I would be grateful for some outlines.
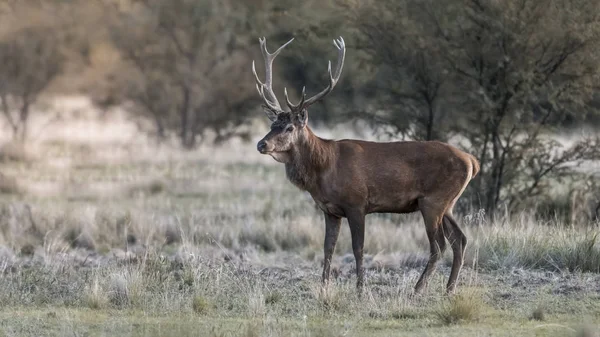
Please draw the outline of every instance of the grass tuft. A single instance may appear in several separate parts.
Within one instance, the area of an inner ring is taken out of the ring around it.
[[[192,308],[195,313],[203,315],[207,314],[210,311],[211,305],[210,301],[208,299],[201,295],[195,295],[192,300]]]
[[[600,333],[598,327],[594,327],[590,325],[586,325],[578,330],[575,335],[578,337],[600,337]]]
[[[248,305],[249,313],[250,317],[261,317],[265,315],[266,311],[265,301],[265,297],[263,293],[260,289],[255,289],[249,292],[248,297]]]
[[[543,307],[539,306],[535,308],[530,317],[530,319],[538,321],[544,321],[545,319],[545,311]]]
[[[22,188],[19,184],[16,178],[7,176],[1,173],[0,174],[0,194],[18,194],[22,193]]]
[[[443,324],[448,325],[476,321],[480,316],[485,308],[485,303],[482,297],[475,291],[466,291],[451,297],[446,301],[436,313],[437,317]]]
[[[149,278],[145,278],[142,274],[139,269],[132,269],[125,272],[112,275],[111,279],[110,290],[111,288],[109,299],[112,304],[118,307],[128,306],[133,307],[142,307],[147,296],[145,296],[146,286],[145,282]]]
[[[71,248],[75,248],[85,249],[91,251],[96,251],[96,245],[92,237],[88,233],[81,230],[77,228],[72,228],[67,230],[64,236],[66,241],[70,244]]]
[[[98,277],[95,277],[93,283],[86,287],[84,295],[84,302],[86,305],[88,307],[96,310],[106,308],[109,303],[109,299],[107,295],[103,290],[100,285]]]
[[[277,303],[281,301],[283,297],[281,293],[275,290],[276,291],[270,291],[265,298],[265,304],[270,305],[276,304]]]
[[[335,283],[331,283],[325,287],[319,285],[312,291],[316,292],[316,297],[323,310],[326,312],[337,311],[343,309],[343,296],[341,293],[342,290]]]

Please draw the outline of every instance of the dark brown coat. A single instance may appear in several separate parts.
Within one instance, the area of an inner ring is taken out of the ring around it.
[[[300,189],[308,191],[325,214],[326,223],[325,256],[323,281],[328,282],[331,259],[337,238],[342,217],[348,218],[352,235],[353,247],[357,265],[358,287],[363,285],[362,255],[364,239],[365,215],[371,213],[407,213],[420,211],[424,218],[431,249],[430,260],[416,287],[416,292],[422,289],[445,248],[444,235],[449,239],[454,253],[454,261],[447,291],[453,291],[462,263],[467,240],[452,217],[452,208],[471,179],[478,173],[479,163],[474,157],[450,145],[436,141],[374,142],[347,139],[337,141],[320,139],[306,126],[297,138],[294,147],[287,152],[285,166],[288,179]]]

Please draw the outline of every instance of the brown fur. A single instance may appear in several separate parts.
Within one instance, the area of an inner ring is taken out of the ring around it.
[[[285,164],[286,174],[289,180],[300,189],[305,190],[314,190],[318,184],[319,173],[330,168],[335,159],[335,147],[334,142],[320,139],[308,128],[306,128],[307,136],[302,138],[291,157],[293,160]]]

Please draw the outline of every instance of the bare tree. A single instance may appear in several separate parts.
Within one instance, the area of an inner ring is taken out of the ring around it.
[[[2,115],[11,128],[15,139],[21,141],[25,141],[28,130],[28,123],[30,119],[31,109],[41,93],[47,88],[52,81],[61,71],[64,62],[64,58],[60,51],[56,40],[46,27],[28,27],[6,35],[0,40],[0,107]]]
[[[164,136],[167,130],[176,130],[184,147],[191,149],[206,130],[214,130],[219,140],[235,134],[234,128],[244,120],[246,113],[241,107],[245,107],[246,102],[256,100],[252,95],[253,88],[240,78],[249,56],[246,34],[235,34],[244,29],[244,18],[239,16],[237,5],[227,1],[205,0],[200,1],[190,0],[143,0],[131,11],[122,14],[120,22],[113,29],[113,40],[124,58],[136,71],[124,79],[127,96],[135,102],[154,120],[159,135]]]

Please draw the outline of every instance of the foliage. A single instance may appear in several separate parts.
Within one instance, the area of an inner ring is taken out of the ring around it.
[[[378,122],[393,126],[393,131],[419,139],[458,139],[464,148],[478,157],[481,163],[481,172],[470,188],[472,201],[478,200],[489,215],[502,207],[514,209],[527,204],[522,202],[546,193],[551,181],[559,180],[572,172],[572,167],[589,160],[600,158],[598,139],[583,137],[567,147],[553,138],[561,125],[567,122],[582,124],[589,114],[598,112],[591,104],[594,87],[598,86],[600,60],[597,48],[600,35],[600,25],[596,17],[599,4],[594,1],[573,2],[569,0],[521,1],[454,0],[444,2],[407,0],[368,3],[352,12],[358,23],[359,37],[379,67],[375,73],[375,84],[385,86],[383,99],[365,109]]]
[[[0,20],[7,20],[0,29],[0,91],[0,110],[4,119],[10,127],[14,139],[22,142],[27,138],[31,109],[40,95],[61,72],[65,61],[60,47],[57,24],[37,12],[33,1],[24,1],[5,8],[6,12],[1,14]],[[32,9],[31,21],[24,23],[17,21],[18,15],[22,15]]]
[[[304,85],[309,96],[321,90],[327,82],[325,64],[334,55],[330,40],[341,35],[346,39],[348,52],[341,80],[329,97],[311,108],[311,125],[325,122],[330,126],[342,120],[370,121],[378,133],[390,139],[442,140],[452,143],[475,155],[481,161],[481,171],[456,206],[462,209],[483,208],[489,216],[504,208],[512,212],[540,205],[561,185],[577,178],[578,166],[600,157],[598,139],[592,134],[567,141],[562,136],[600,122],[599,97],[593,93],[598,86],[600,64],[598,2],[590,0],[529,0],[507,1],[479,0],[420,1],[416,0],[349,1],[333,0],[286,1],[145,0],[53,1],[27,0],[0,2],[0,22],[0,112],[15,138],[25,139],[32,112],[52,113],[40,105],[46,94],[77,92],[92,96],[101,108],[124,107],[143,132],[154,133],[161,142],[175,135],[184,148],[191,149],[203,142],[220,143],[234,136],[247,141],[254,135],[251,117],[261,118],[259,99],[250,70],[251,60],[261,60],[257,39],[265,35],[270,50],[293,37],[297,40],[277,59],[274,69],[274,89],[281,101],[284,86],[295,99]],[[566,197],[578,190],[574,188],[559,192]],[[262,62],[257,62],[258,73],[262,73]]]
[[[163,137],[168,129],[177,129],[183,146],[188,148],[195,147],[196,138],[209,128],[213,128],[218,134],[228,131],[227,126],[240,124],[249,110],[245,105],[253,93],[252,81],[239,81],[237,77],[228,75],[242,72],[244,63],[239,61],[249,58],[243,43],[237,33],[245,28],[233,7],[233,3],[221,1],[198,1],[184,0],[168,1],[149,0],[139,2],[135,9],[122,14],[123,19],[118,21],[112,31],[112,39],[126,61],[137,71],[123,79],[127,96],[133,100],[153,118],[159,136]]]
[[[134,8],[119,12],[121,17],[112,28],[111,39],[124,59],[136,71],[124,73],[119,79],[125,97],[134,101],[139,109],[153,119],[158,136],[163,138],[169,130],[176,130],[184,147],[191,148],[210,130],[216,134],[216,143],[232,136],[243,135],[238,127],[247,122],[247,115],[256,113],[259,103],[250,70],[249,63],[258,50],[257,38],[270,30],[272,22],[279,23],[279,29],[292,24],[296,30],[301,23],[288,19],[291,15],[277,4],[266,1],[245,2],[205,0],[201,1],[183,0],[170,1],[158,0],[137,1]],[[273,44],[292,35],[284,30],[276,33]],[[308,6],[289,2],[291,9],[296,15],[296,6],[300,11]]]

